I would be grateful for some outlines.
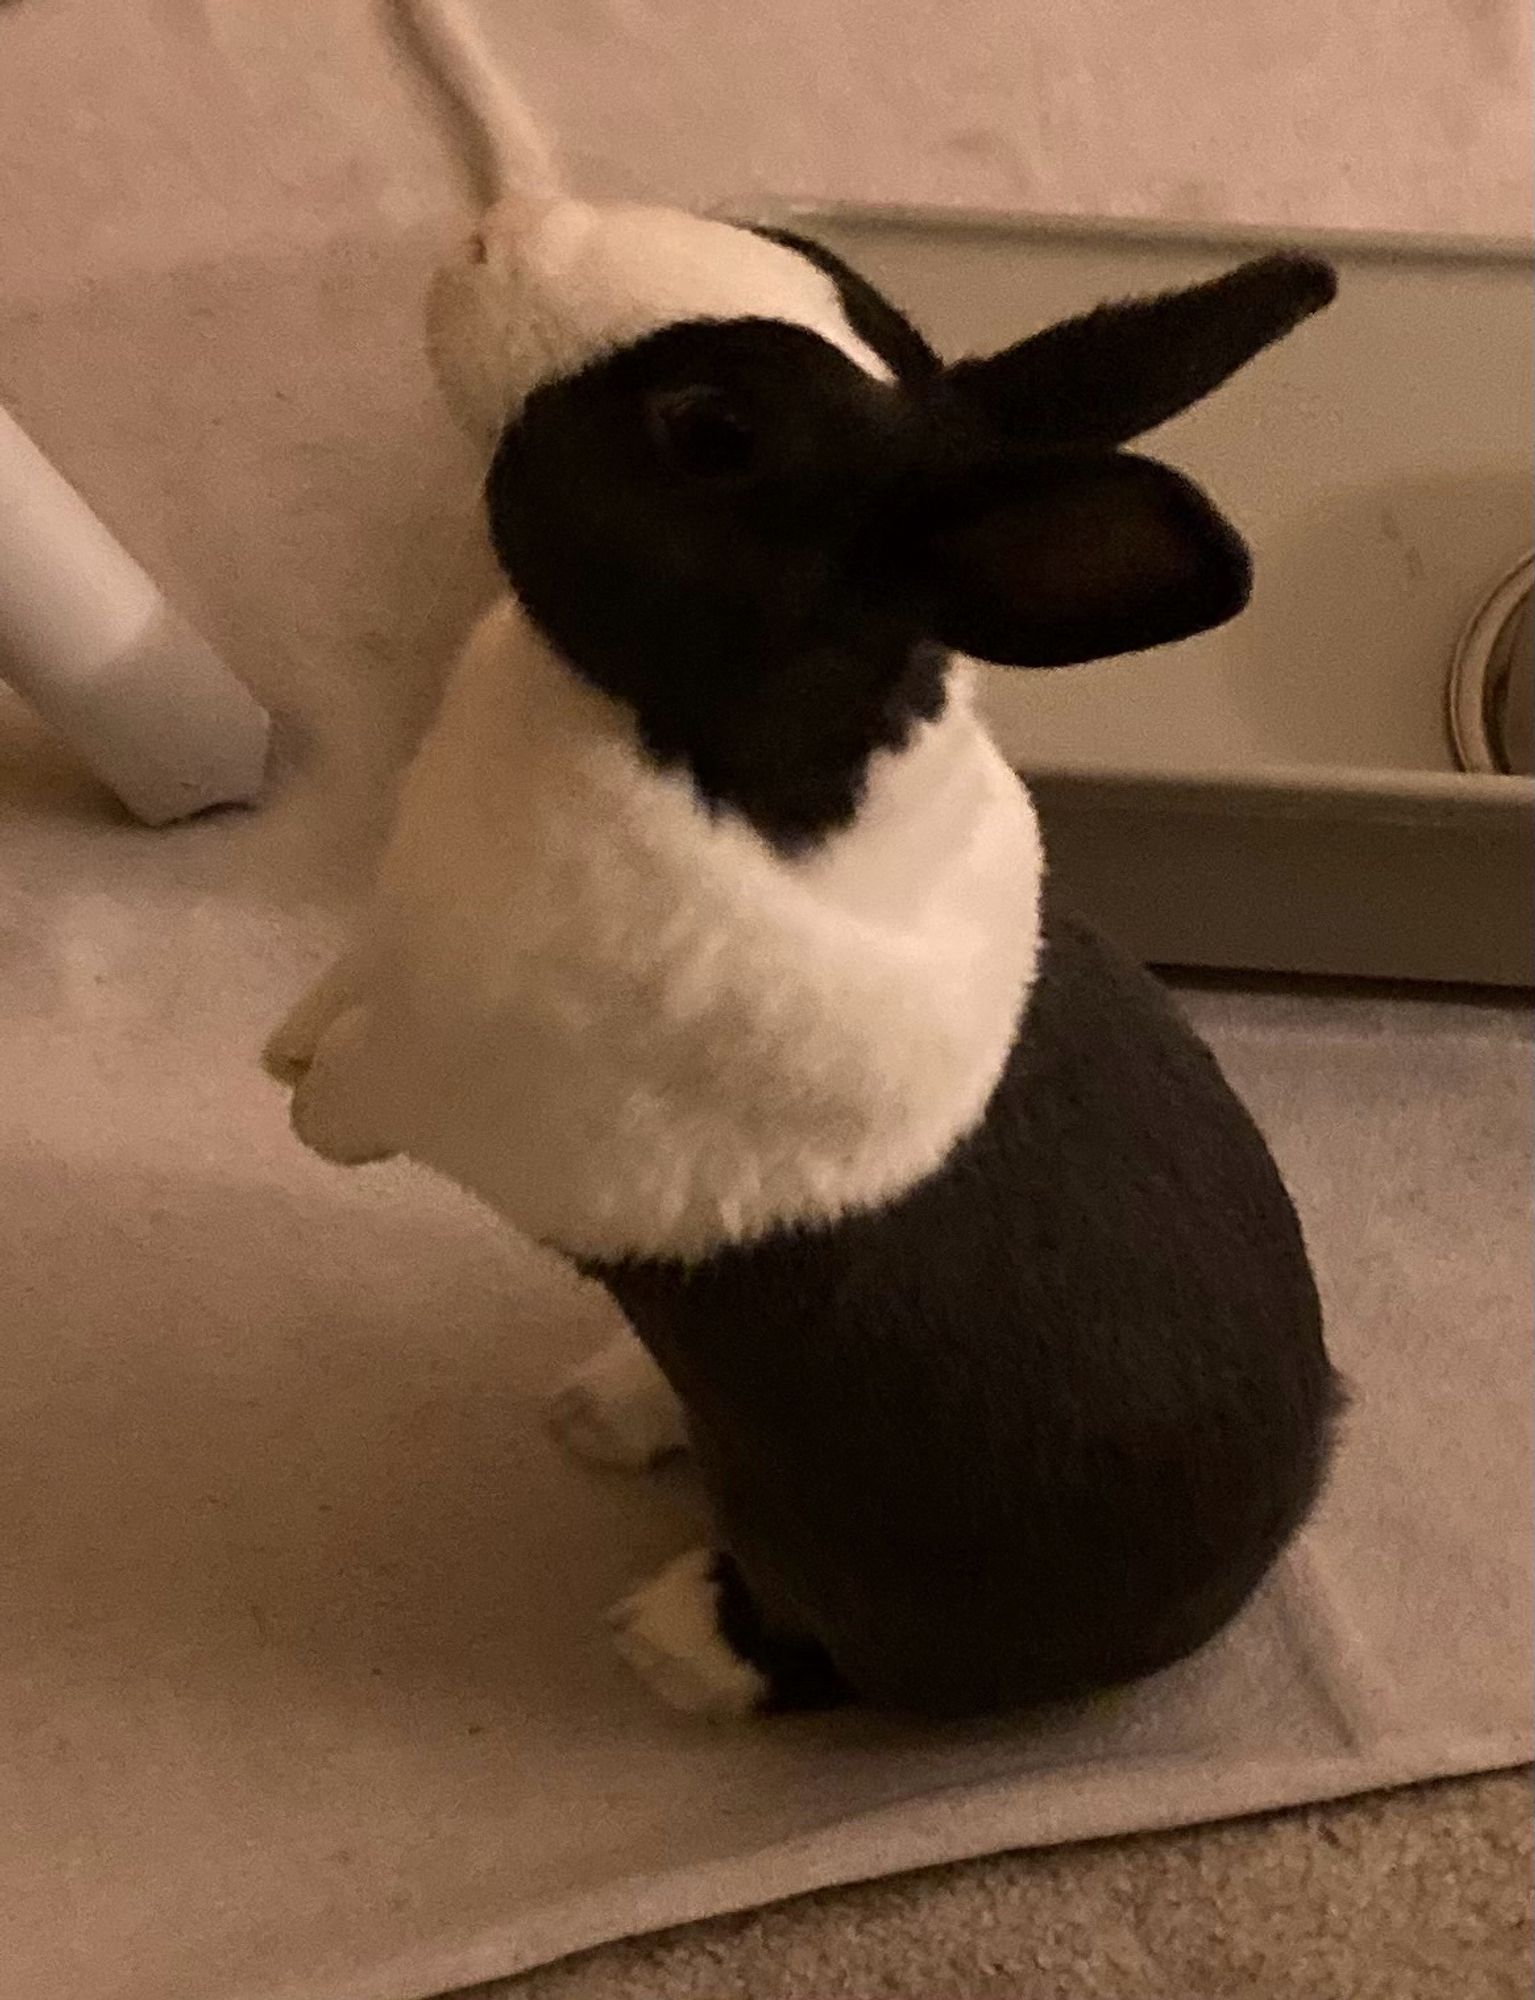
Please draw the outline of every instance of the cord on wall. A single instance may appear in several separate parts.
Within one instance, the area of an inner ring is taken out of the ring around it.
[[[563,193],[549,146],[525,100],[506,77],[487,45],[478,21],[462,0],[397,0],[407,31],[416,53],[454,114],[475,192],[485,206],[520,197],[542,206],[562,199]]]

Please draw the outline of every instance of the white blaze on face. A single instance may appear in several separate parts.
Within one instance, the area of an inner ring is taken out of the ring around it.
[[[466,430],[492,441],[535,387],[578,370],[596,358],[680,320],[775,318],[811,330],[876,378],[890,380],[891,370],[850,328],[833,280],[797,252],[736,226],[665,208],[590,205],[565,200],[548,207],[506,202],[490,212],[460,257],[438,273],[428,307],[429,348],[445,397]]]

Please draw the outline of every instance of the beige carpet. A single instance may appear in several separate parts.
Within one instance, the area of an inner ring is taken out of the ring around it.
[[[391,769],[431,701],[435,668],[485,582],[468,503],[476,473],[447,434],[417,355],[416,307],[446,170],[359,7],[318,10],[22,3],[0,8],[0,393],[283,717],[281,783],[266,811],[153,836],[125,825],[16,709],[0,703],[0,1963],[2,2000],[408,2000],[614,1937],[837,1882],[999,1849],[1176,1823],[1517,1761],[1528,1753],[1528,1022],[1519,1006],[1426,998],[1201,992],[1193,1004],[1269,1127],[1305,1208],[1357,1407],[1327,1509],[1268,1597],[1206,1658],[1089,1715],[919,1737],[858,1716],[723,1734],[660,1714],[607,1655],[601,1607],[689,1532],[686,1480],[636,1487],[563,1464],[537,1425],[541,1394],[606,1328],[603,1304],[449,1192],[393,1169],[345,1177],[300,1153],[252,1054],[322,948],[327,916],[377,826]]]
[[[817,1896],[656,1937],[611,1946],[515,1981],[477,1990],[471,2000],[923,2000],[1437,2000],[1523,2000],[1532,1984],[1530,1901],[1531,1827],[1529,1779],[1523,1774],[1443,1785],[1222,1827],[996,1858]]]

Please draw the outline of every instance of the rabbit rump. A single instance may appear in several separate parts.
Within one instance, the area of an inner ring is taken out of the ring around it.
[[[1241,538],[1189,478],[1126,445],[1198,399],[1332,297],[1332,273],[1312,258],[1276,254],[1185,291],[1106,308],[950,366],[886,299],[815,243],[659,209],[595,208],[553,196],[498,208],[433,292],[430,342],[453,405],[493,450],[486,514],[507,589],[470,638],[412,768],[350,967],[272,1054],[320,1147],[346,1159],[397,1151],[449,1175],[606,1286],[642,1343],[593,1363],[557,1406],[556,1421],[591,1456],[641,1466],[688,1440],[713,1503],[718,1545],[685,1553],[613,1613],[618,1645],[669,1701],[711,1716],[859,1699],[925,1715],[970,1715],[1080,1695],[1155,1671],[1200,1646],[1242,1607],[1306,1515],[1323,1481],[1338,1396],[1297,1217],[1258,1131],[1157,983],[1055,905],[1031,802],[974,711],[971,659],[1039,669],[1150,648],[1213,627],[1242,610],[1251,578]]]

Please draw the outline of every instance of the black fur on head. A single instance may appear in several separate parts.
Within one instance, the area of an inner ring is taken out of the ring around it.
[[[818,246],[778,236],[834,279],[849,326],[892,370],[882,381],[809,330],[772,317],[677,321],[534,391],[502,438],[487,485],[491,528],[503,570],[531,615],[578,672],[634,709],[643,742],[660,763],[686,769],[706,802],[739,813],[785,852],[804,848],[855,816],[873,753],[903,744],[919,720],[941,712],[949,649],[1014,666],[1056,666],[1156,646],[1224,623],[1246,603],[1251,571],[1241,539],[1189,479],[1118,447],[1200,397],[1332,295],[1328,267],[1297,256],[1264,259],[1193,290],[1101,310],[1034,336],[999,355],[944,368],[917,330],[867,283]]]
[[[661,762],[686,767],[706,800],[739,810],[779,846],[802,846],[853,815],[870,754],[903,741],[915,718],[939,711],[946,659],[899,574],[879,527],[911,460],[910,412],[902,398],[809,331],[773,320],[676,323],[533,395],[503,438],[490,479],[491,519],[499,558],[529,612],[583,675],[634,707],[645,744]]]

